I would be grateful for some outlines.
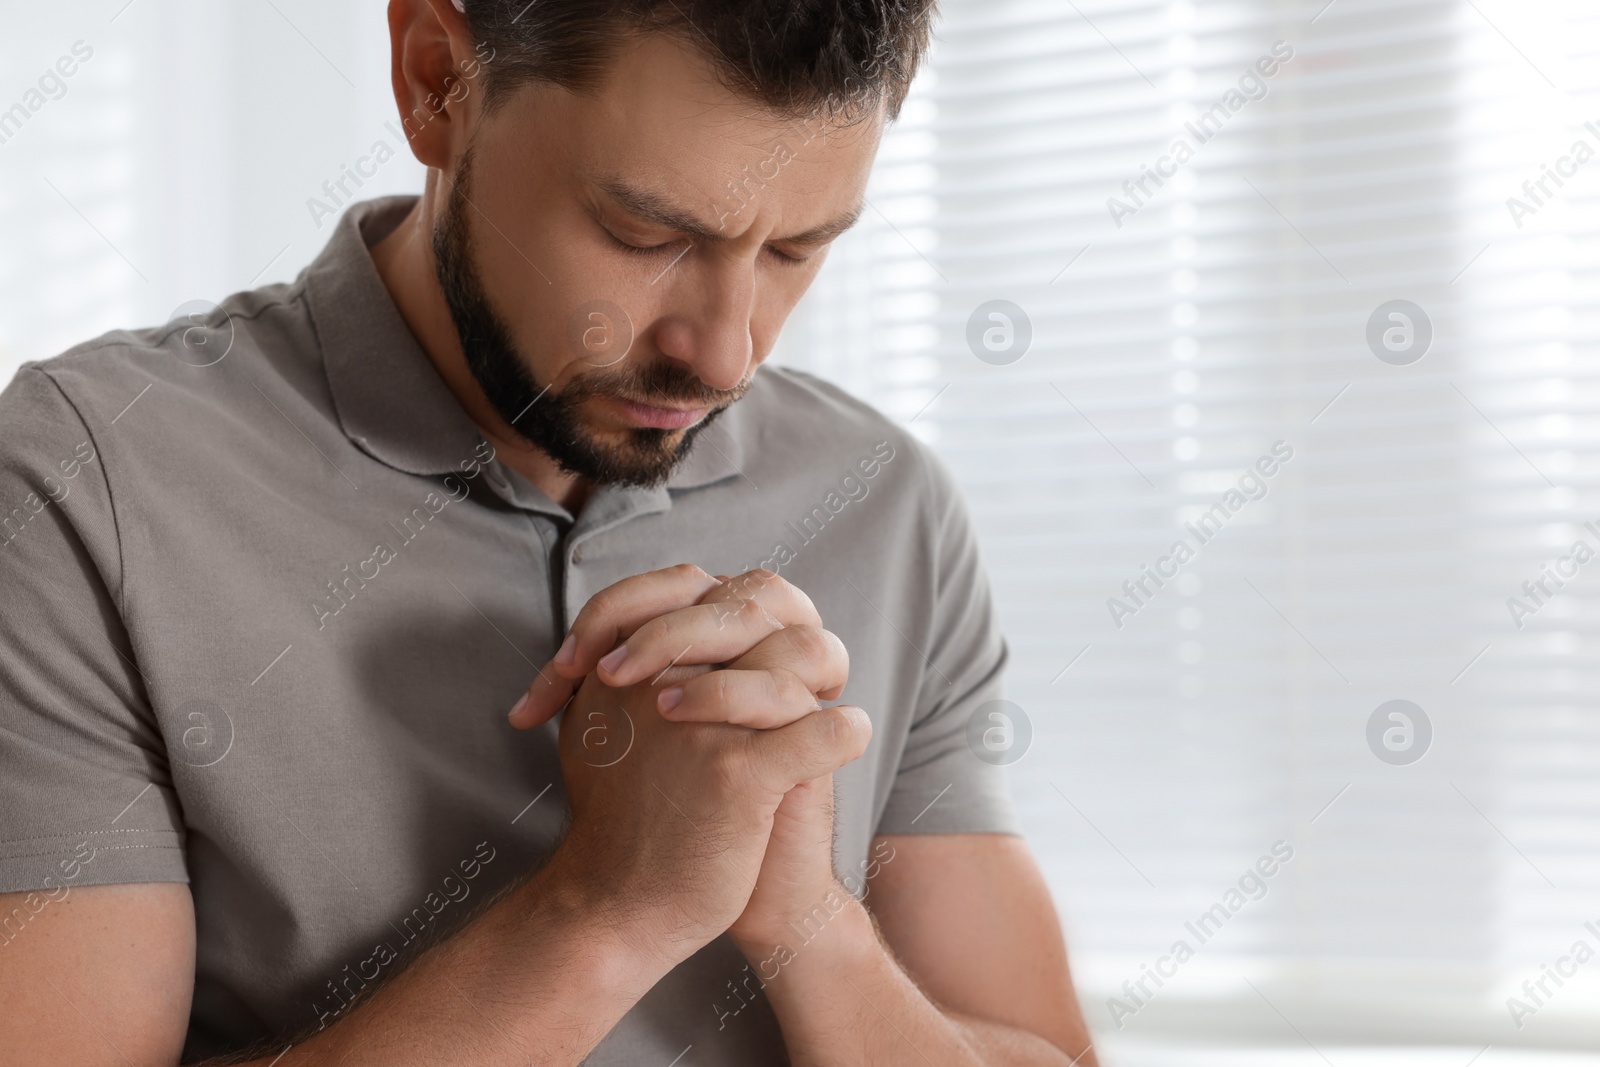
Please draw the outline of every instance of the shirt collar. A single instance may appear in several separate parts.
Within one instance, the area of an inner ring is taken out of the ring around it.
[[[408,328],[371,259],[369,248],[392,232],[417,201],[413,195],[356,202],[343,214],[325,248],[307,269],[305,283],[311,315],[317,331],[334,405],[344,433],[358,448],[389,466],[414,475],[435,476],[459,471],[461,462],[473,458],[482,436]],[[698,435],[693,447],[661,489],[642,491],[651,496],[706,486],[740,474],[744,459],[744,413],[737,403]]]
[[[697,435],[689,453],[666,481],[669,490],[685,490],[712,484],[734,476],[741,476],[745,457],[744,442],[748,408],[737,401]]]

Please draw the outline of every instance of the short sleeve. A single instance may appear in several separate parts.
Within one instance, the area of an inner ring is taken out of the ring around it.
[[[121,882],[187,882],[181,818],[173,793],[164,742],[146,697],[135,652],[119,609],[122,579],[112,492],[99,442],[54,380],[38,365],[25,365],[0,396],[0,893]],[[115,425],[100,426],[101,434],[114,437]]]
[[[974,529],[959,489],[941,461],[922,446],[914,446],[926,465],[933,544],[931,554],[934,570],[925,586],[930,590],[928,644],[915,713],[889,798],[878,827],[878,834],[1021,833],[1002,766],[981,758],[969,744],[969,723],[981,707],[1002,697],[1003,672],[1010,654],[1000,629]]]

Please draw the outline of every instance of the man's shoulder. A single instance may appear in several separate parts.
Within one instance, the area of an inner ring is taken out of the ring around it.
[[[297,282],[235,293],[218,304],[196,300],[181,306],[167,323],[148,327],[115,329],[75,345],[52,357],[23,364],[0,398],[0,428],[24,414],[21,410],[53,391],[60,393],[90,427],[106,424],[123,413],[125,405],[146,388],[196,388],[226,360],[260,364],[260,359],[239,360],[240,353],[315,353],[317,348],[298,343],[271,344],[266,336],[310,330],[302,285]]]
[[[818,418],[841,427],[858,428],[864,432],[898,431],[896,424],[875,408],[836,385],[806,371],[788,366],[766,365],[757,373],[747,400],[755,401],[787,427],[801,433]]]

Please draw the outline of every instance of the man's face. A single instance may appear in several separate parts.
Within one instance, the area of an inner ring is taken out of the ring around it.
[[[670,34],[633,39],[614,60],[598,93],[579,96],[541,83],[525,86],[487,117],[479,110],[469,149],[446,182],[447,206],[433,235],[439,275],[469,366],[500,418],[566,469],[593,483],[656,484],[666,478],[700,429],[746,391],[784,321],[815,276],[830,240],[857,215],[883,123],[879,111],[847,126],[773,113],[723,86],[700,53]]]

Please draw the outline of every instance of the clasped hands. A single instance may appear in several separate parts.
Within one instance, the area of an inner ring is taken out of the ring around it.
[[[690,564],[626,578],[592,597],[577,617],[563,644],[510,714],[511,725],[526,730],[567,709],[560,728],[560,759],[574,819],[553,859],[618,928],[635,933],[671,966],[726,930],[748,957],[784,942],[789,924],[812,912],[829,893],[843,893],[833,872],[833,772],[863,754],[872,734],[866,712],[851,706],[822,706],[842,694],[848,675],[848,654],[803,592],[771,571],[755,570],[735,578],[715,577]]]

